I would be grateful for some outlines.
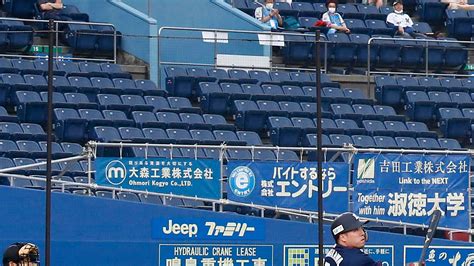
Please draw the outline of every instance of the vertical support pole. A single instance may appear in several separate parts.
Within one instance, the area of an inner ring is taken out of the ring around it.
[[[320,46],[320,32],[318,29],[316,32],[316,43],[315,47],[316,63],[316,80],[317,102],[317,150],[318,158],[317,162],[318,172],[318,252],[319,256],[318,265],[323,266],[323,260],[324,256],[323,251],[323,197],[322,165],[323,151],[322,150],[322,109],[321,77]]]
[[[53,65],[54,61],[53,57],[54,39],[55,29],[54,22],[51,18],[48,23],[49,33],[49,40],[48,63],[48,85],[47,118],[47,142],[46,181],[46,194],[45,237],[45,262],[46,266],[50,266],[51,262],[50,258],[51,250],[51,198],[52,162],[52,146],[51,148],[53,134],[52,129],[53,95]]]

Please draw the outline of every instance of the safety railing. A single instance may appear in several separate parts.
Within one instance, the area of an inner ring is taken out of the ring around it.
[[[220,199],[213,199],[172,194],[130,189],[119,187],[100,186],[93,182],[93,174],[92,165],[95,158],[97,158],[99,149],[118,149],[118,157],[122,157],[125,149],[135,147],[145,149],[145,157],[148,156],[147,150],[151,148],[169,148],[169,158],[173,159],[173,152],[180,148],[196,149],[195,158],[188,158],[198,160],[197,151],[199,149],[211,148],[219,151],[218,159],[223,170],[228,159],[225,152],[230,149],[237,150],[247,150],[251,152],[252,156],[252,161],[255,160],[255,152],[262,150],[272,150],[277,154],[276,158],[277,162],[281,161],[278,156],[278,152],[289,151],[293,151],[299,154],[300,162],[305,162],[308,153],[317,151],[316,147],[283,147],[261,146],[229,146],[224,144],[220,145],[196,145],[174,144],[126,143],[109,143],[89,142],[86,147],[84,154],[68,158],[53,160],[53,164],[64,162],[72,162],[80,160],[87,160],[89,169],[86,172],[89,180],[88,184],[55,180],[54,179],[53,183],[59,184],[63,191],[69,186],[80,187],[88,190],[92,196],[92,191],[101,190],[112,191],[115,198],[117,192],[128,192],[155,195],[164,198],[168,197],[173,198],[193,200],[197,200],[210,203],[213,211],[223,211],[223,205],[231,205],[249,207],[258,210],[263,217],[265,210],[271,210],[279,213],[307,217],[309,222],[316,221],[317,217],[317,212],[298,209],[238,202],[230,200],[222,195]],[[346,155],[346,162],[350,168],[349,176],[355,170],[352,168],[354,155],[361,153],[383,154],[388,153],[404,154],[445,155],[467,155],[474,156],[474,150],[439,150],[417,149],[390,149],[368,148],[357,148],[349,145],[341,148],[333,148],[326,147],[322,148],[325,155],[323,158],[325,162],[332,162],[338,159],[339,156]],[[0,177],[15,178],[21,178],[33,180],[40,180],[44,181],[44,179],[22,175],[12,173],[22,170],[33,169],[39,166],[44,166],[46,162],[35,163],[35,164],[19,166],[10,168],[0,169]],[[388,225],[399,226],[403,226],[405,231],[407,227],[427,227],[427,225],[378,219],[369,219],[368,220]],[[324,212],[325,220],[331,221],[337,214]],[[227,180],[227,176],[223,173],[219,179],[223,187]],[[347,186],[349,193],[354,193],[354,186],[349,180]],[[463,230],[455,229],[454,232],[461,232],[473,234],[474,230]],[[68,170],[67,168],[62,170],[58,177],[62,176]],[[453,229],[446,227],[440,227],[440,229],[447,230]],[[325,156],[329,153],[335,153],[331,157]],[[349,202],[349,206],[353,205],[353,200]],[[469,193],[469,202],[471,201],[471,194]],[[469,203],[469,214],[471,212],[471,207]],[[471,191],[470,185],[466,190]]]
[[[87,35],[105,36],[113,38],[113,45],[112,58],[106,58],[110,56],[104,56],[104,58],[75,56],[61,57],[57,49],[54,50],[54,59],[59,60],[69,60],[84,61],[117,63],[118,45],[118,33],[114,25],[109,23],[84,22],[82,21],[54,21],[55,28],[54,32],[55,36],[54,48],[61,46],[61,34],[67,34],[61,29],[67,25],[72,25],[105,26],[112,27],[114,33],[104,33],[84,32],[80,32],[80,35],[86,36]],[[29,19],[23,19],[3,17],[0,20],[5,20],[26,22],[32,24],[40,25],[44,24],[44,30],[37,30],[33,28],[31,32],[33,35],[33,45],[35,45],[34,40],[34,34],[47,34],[51,31],[47,30],[48,20]],[[18,57],[34,59],[43,58],[47,58],[47,56],[26,54],[4,53],[0,53],[0,57]],[[0,31],[3,34],[27,33],[29,31]]]

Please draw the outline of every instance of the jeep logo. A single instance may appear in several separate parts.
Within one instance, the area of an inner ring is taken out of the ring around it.
[[[177,235],[187,235],[189,238],[193,237],[197,237],[198,229],[198,228],[197,224],[173,224],[173,220],[169,220],[168,222],[168,226],[162,228],[164,234],[168,235],[172,234]]]

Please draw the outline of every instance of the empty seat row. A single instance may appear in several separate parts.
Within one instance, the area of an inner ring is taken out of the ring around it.
[[[46,140],[47,136],[45,132],[41,126],[37,124],[27,123],[23,123],[19,124],[15,122],[0,122],[0,139],[15,140],[35,140],[37,141]]]
[[[64,38],[67,44],[71,47],[74,54],[81,53],[79,54],[96,55],[113,55],[115,50],[120,49],[122,36],[121,32],[115,30],[113,26],[107,25],[99,25],[79,24],[69,23],[66,27],[64,35]]]
[[[105,77],[112,78],[131,78],[131,75],[123,70],[119,65],[110,63],[81,62],[61,61],[54,61],[53,66],[54,75],[67,76]],[[0,58],[0,73],[27,74],[38,74],[42,75],[47,73],[48,69],[48,61],[44,59],[37,59],[33,60],[23,59],[16,59]]]
[[[144,111],[134,111],[130,114],[133,119],[128,118],[125,112],[113,110],[105,110],[101,112],[93,109],[81,109],[77,110],[68,108],[56,108],[54,111],[54,126],[56,137],[62,141],[68,141],[83,142],[89,137],[93,136],[93,129],[97,126],[132,127],[137,126],[140,128],[160,128],[164,129],[168,128],[185,129],[199,129],[214,130],[218,129],[235,131],[234,125],[227,123],[224,117],[216,115],[202,115],[194,113],[185,113],[161,112],[155,113]]]
[[[166,81],[166,88],[169,93],[174,96],[191,97],[196,95],[200,82],[236,83],[243,84],[270,83],[284,85],[310,86],[315,84],[316,77],[315,73],[303,72],[272,71],[268,72],[260,70],[251,70],[247,71],[240,69],[231,69],[228,71],[224,69],[209,69],[192,67],[188,68],[184,68],[175,66],[165,67]],[[331,81],[327,75],[323,74],[321,76],[322,86],[333,87],[339,87],[339,84]]]
[[[23,52],[27,51],[33,43],[33,28],[29,25],[25,25],[24,22],[6,19],[0,19],[0,48],[5,51],[19,51]]]
[[[232,112],[232,103],[236,100],[263,100],[284,101],[307,102],[316,101],[316,87],[312,86],[302,86],[290,85],[262,84],[261,86],[256,84],[249,84],[223,83],[219,84],[214,82],[201,82],[197,93],[199,101],[204,112],[213,113],[224,114]],[[322,97],[323,105],[327,108],[329,103],[373,103],[373,101],[367,98],[361,90],[349,88],[345,89],[326,87],[322,89]]]
[[[435,110],[444,107],[452,107],[461,109],[466,108],[474,108],[474,100],[471,98],[474,94],[470,94],[466,92],[455,92],[431,91],[427,92],[421,91],[405,91],[405,107],[407,114],[412,120],[421,121],[429,121],[435,118]]]
[[[363,120],[361,128],[354,120],[348,119],[338,119],[334,120],[326,118],[321,119],[321,127],[324,134],[368,135],[375,136],[393,136],[422,137],[437,138],[436,132],[429,131],[427,127],[424,123],[418,122],[385,121],[369,120]],[[302,144],[306,135],[317,132],[317,123],[316,119],[312,119],[299,117],[294,117],[290,119],[286,117],[280,117],[270,116],[267,122],[268,133],[273,145],[280,146],[291,146],[295,147]]]
[[[405,91],[435,91],[458,92],[474,92],[474,81],[470,79],[442,78],[426,77],[419,77],[419,78],[407,76],[375,76],[375,98],[379,103],[391,105],[402,105]]]
[[[47,146],[46,141],[39,141],[39,142],[27,140],[21,140],[15,141],[2,139],[4,140],[0,140],[0,157],[7,157],[14,158],[18,157],[37,158],[46,158]],[[75,143],[61,143],[52,142],[52,150],[53,158],[61,158],[73,156],[82,153],[82,148],[79,144]]]

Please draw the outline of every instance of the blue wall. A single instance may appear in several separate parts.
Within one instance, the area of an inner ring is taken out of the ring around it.
[[[293,244],[302,245],[315,245],[317,241],[317,226],[313,224],[258,218],[233,214],[194,210],[146,204],[54,193],[52,201],[52,265],[158,265],[158,245],[168,243],[209,244],[272,245],[274,254],[274,266],[283,266],[283,245]],[[0,187],[0,211],[2,218],[0,225],[0,249],[4,250],[10,243],[18,241],[30,241],[39,245],[40,250],[44,250],[44,192],[34,190]],[[167,221],[169,219],[184,221],[189,224],[210,221],[219,222],[225,220],[246,223],[250,226],[255,226],[256,231],[242,238],[227,239],[207,237],[170,236],[159,238],[152,238],[153,220]],[[370,232],[370,245],[393,245],[395,250],[395,265],[402,265],[403,245],[412,244],[422,245],[423,241],[421,237],[415,237],[376,232]],[[436,240],[432,244],[439,245],[456,244],[466,246],[473,246],[468,243],[460,243]],[[333,241],[326,226],[325,242],[332,245]]]
[[[124,34],[151,36],[158,36],[158,32],[161,27],[183,27],[229,29],[259,31],[270,30],[267,26],[263,25],[253,18],[238,10],[233,8],[222,0],[195,0],[189,1],[163,0],[116,0],[82,0],[73,2],[84,12],[89,13],[92,21],[113,23]],[[170,37],[182,36],[187,37],[195,37],[199,39],[190,41],[178,40],[167,40],[161,41],[160,46],[161,53],[158,55],[158,40],[151,38],[124,36],[123,41],[123,49],[150,63],[150,76],[152,80],[157,81],[158,71],[157,64],[158,60],[166,61],[209,64],[214,62],[214,44],[202,42],[201,33],[192,33],[188,32],[179,34],[167,31],[164,35]],[[226,44],[218,44],[218,53],[254,55],[270,55],[270,48],[262,46],[257,42],[233,41]],[[249,36],[238,35],[233,37],[240,38],[245,38]]]

